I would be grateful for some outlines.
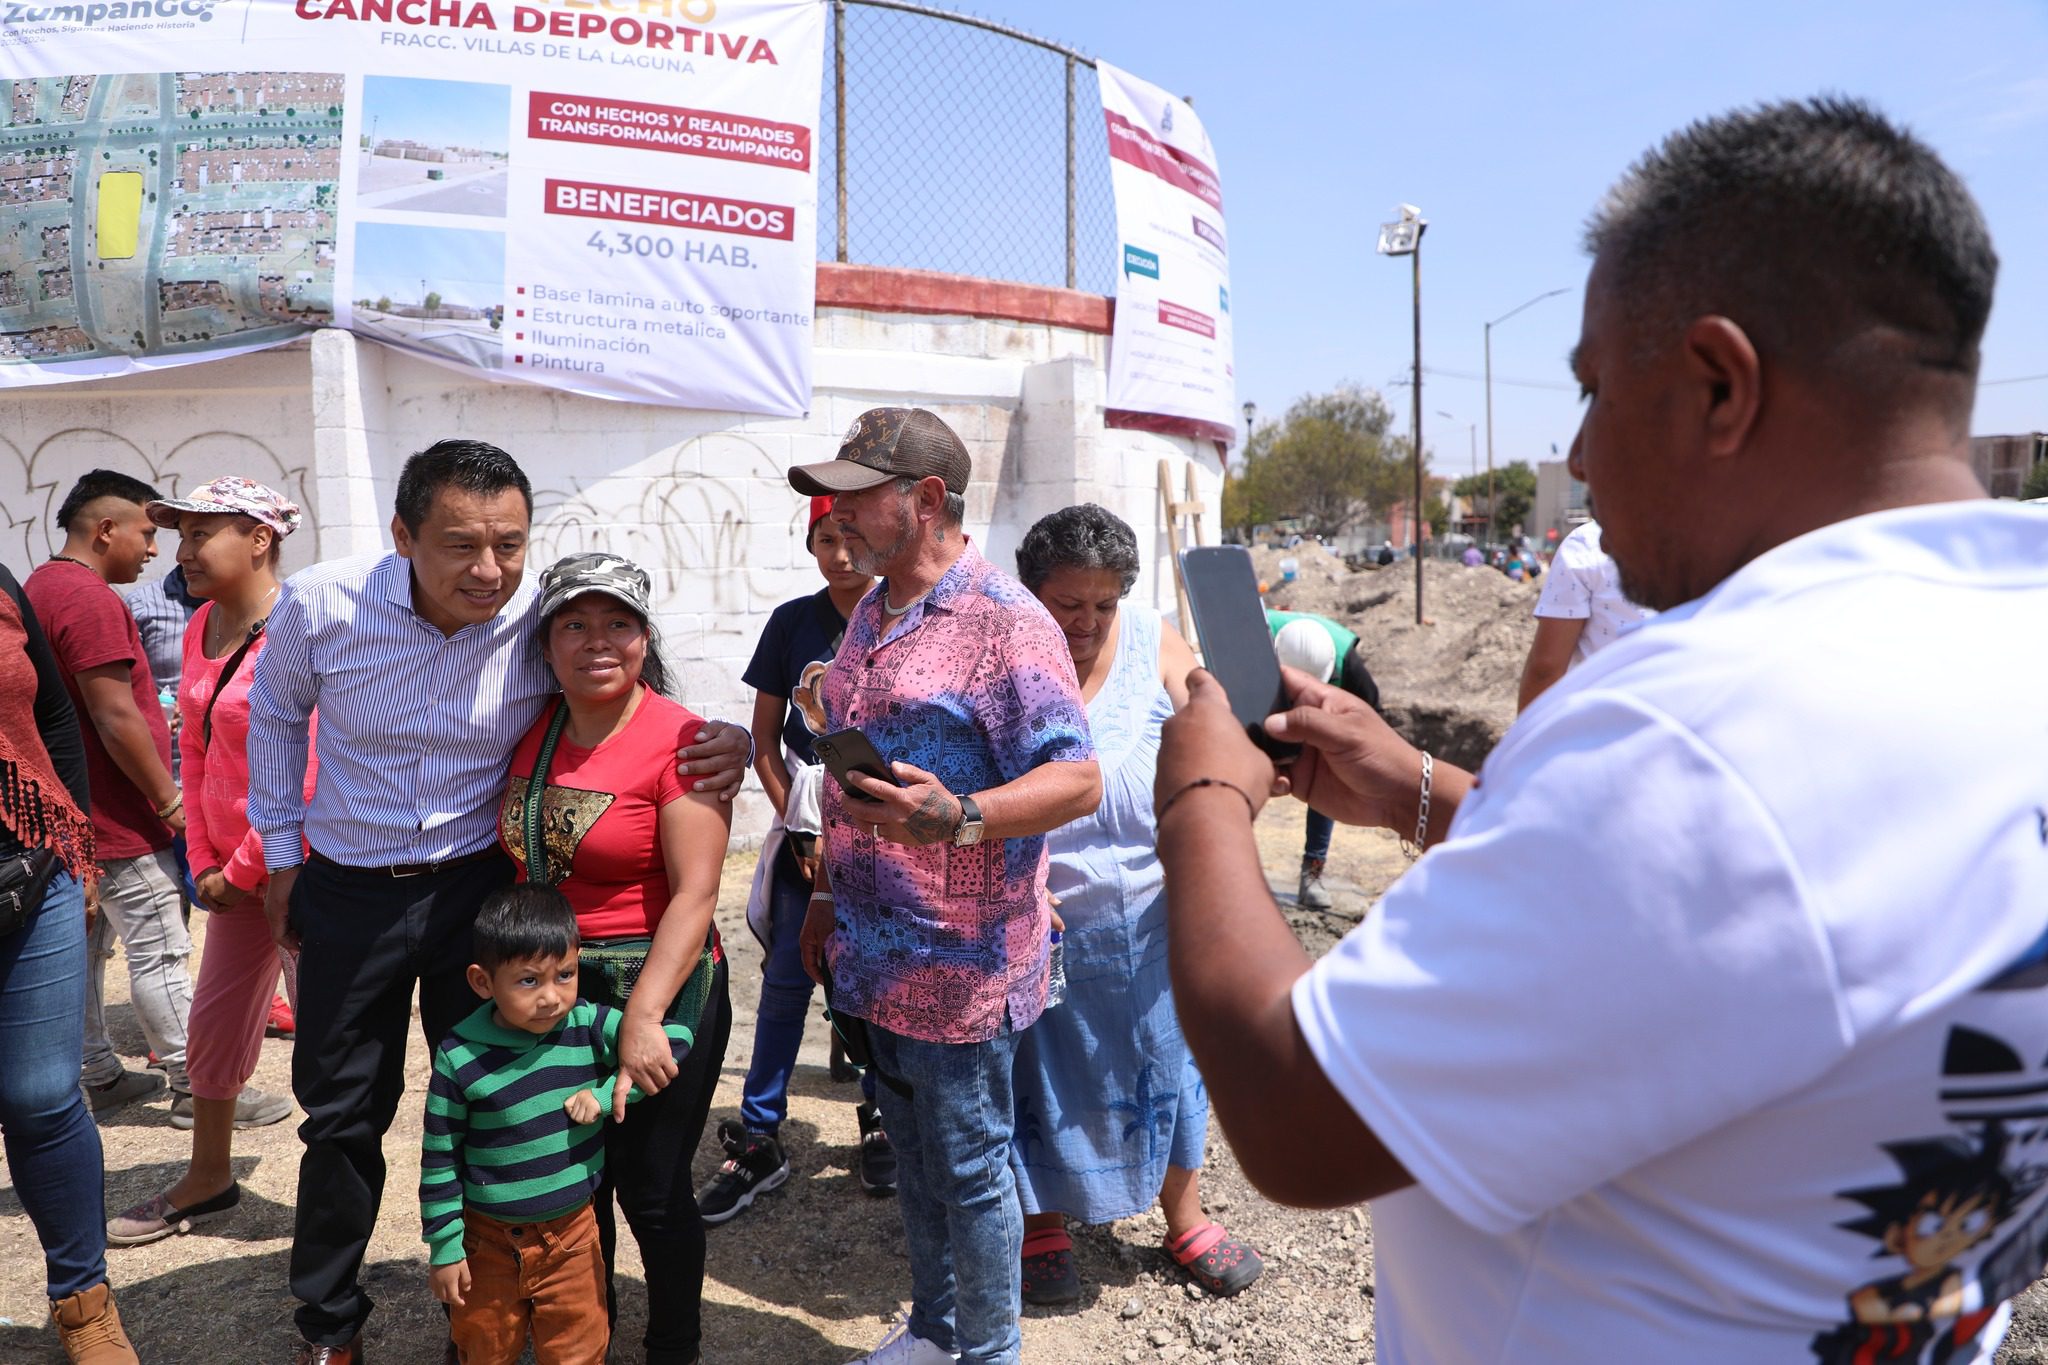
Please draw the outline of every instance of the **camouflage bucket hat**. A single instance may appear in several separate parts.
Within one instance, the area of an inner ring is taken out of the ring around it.
[[[608,594],[626,604],[644,618],[651,618],[651,582],[646,572],[631,561],[606,552],[588,552],[564,557],[544,571],[540,579],[540,614],[544,619],[577,598],[592,593]]]
[[[269,527],[279,536],[290,535],[302,522],[301,508],[270,487],[239,476],[224,476],[202,485],[185,498],[153,500],[145,505],[145,514],[155,526],[175,530],[180,513],[246,515]]]

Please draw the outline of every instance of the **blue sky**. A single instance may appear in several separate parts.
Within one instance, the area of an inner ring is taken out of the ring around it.
[[[422,280],[427,291],[438,292],[445,303],[486,308],[503,302],[505,237],[499,232],[366,222],[356,228],[353,298],[387,296],[396,303],[417,304],[423,300]]]
[[[1586,262],[1578,246],[1582,222],[1603,191],[1641,150],[1688,120],[1746,102],[1834,90],[1866,97],[1925,136],[1967,180],[1987,215],[2003,264],[1982,374],[1987,381],[2039,375],[2037,382],[1986,385],[1973,424],[1979,433],[2048,429],[2048,157],[2048,3],[1986,0],[1944,6],[1883,0],[1829,0],[1791,5],[1734,0],[1708,7],[1634,3],[1335,3],[1249,6],[1198,0],[977,0],[978,14],[1058,40],[1193,98],[1217,147],[1230,225],[1239,395],[1275,418],[1295,396],[1350,378],[1381,388],[1409,366],[1410,303],[1407,265],[1373,255],[1376,228],[1405,199],[1431,219],[1423,260],[1424,364],[1424,382],[1425,438],[1444,473],[1469,469],[1467,422],[1476,422],[1484,465],[1484,407],[1482,370],[1482,323],[1551,288],[1568,287],[1494,331],[1496,460],[1550,458],[1550,444],[1567,447],[1578,416],[1563,357],[1575,338]],[[1404,425],[1406,389],[1388,389]]]
[[[505,85],[397,77],[367,76],[365,82],[361,127],[367,136],[374,126],[376,140],[397,139],[444,147],[456,146],[505,153],[510,141],[510,87]]]

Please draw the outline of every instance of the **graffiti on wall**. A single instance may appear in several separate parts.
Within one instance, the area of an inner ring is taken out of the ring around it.
[[[309,465],[288,459],[262,440],[237,431],[213,430],[146,444],[103,427],[75,426],[49,433],[28,445],[0,435],[0,555],[19,574],[61,549],[63,535],[52,519],[66,492],[80,475],[93,468],[109,468],[145,481],[167,497],[175,497],[216,477],[235,473],[273,487],[302,506],[307,522],[285,542],[284,566],[288,572],[317,560],[318,520]],[[176,537],[165,537],[158,566],[166,568]]]
[[[804,501],[787,487],[785,466],[743,433],[721,432],[694,437],[656,456],[668,466],[654,475],[615,474],[586,486],[535,488],[534,552],[539,565],[581,550],[605,550],[634,560],[650,573],[657,610],[705,615],[707,635],[739,635],[758,627],[748,616],[776,603],[789,587],[792,548],[801,542]],[[790,510],[785,517],[770,519],[748,514],[749,492],[765,488],[779,489]]]

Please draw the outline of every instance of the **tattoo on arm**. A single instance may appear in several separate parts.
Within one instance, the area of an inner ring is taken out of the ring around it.
[[[919,806],[905,821],[905,827],[920,843],[928,844],[952,839],[960,824],[960,808],[957,801],[941,791],[934,790],[928,793]]]

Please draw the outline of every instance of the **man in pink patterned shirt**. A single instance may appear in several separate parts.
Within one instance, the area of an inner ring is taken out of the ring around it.
[[[954,1360],[1013,1365],[1020,1353],[1022,1215],[1008,1158],[1015,1037],[1045,1009],[1050,918],[1045,893],[1045,833],[1097,808],[1102,788],[1070,652],[1052,618],[1028,591],[966,543],[961,526],[970,461],[956,434],[932,412],[884,407],[861,415],[834,461],[791,469],[791,485],[810,496],[837,495],[833,512],[856,568],[885,580],[856,607],[820,690],[829,729],[859,729],[890,764],[899,785],[854,775],[864,798],[825,784],[825,854],[800,943],[807,968],[827,986],[833,1012],[867,1021],[884,1120],[899,1157],[899,1197],[913,1277],[911,1315],[867,1358],[867,1365],[937,1365]]]

